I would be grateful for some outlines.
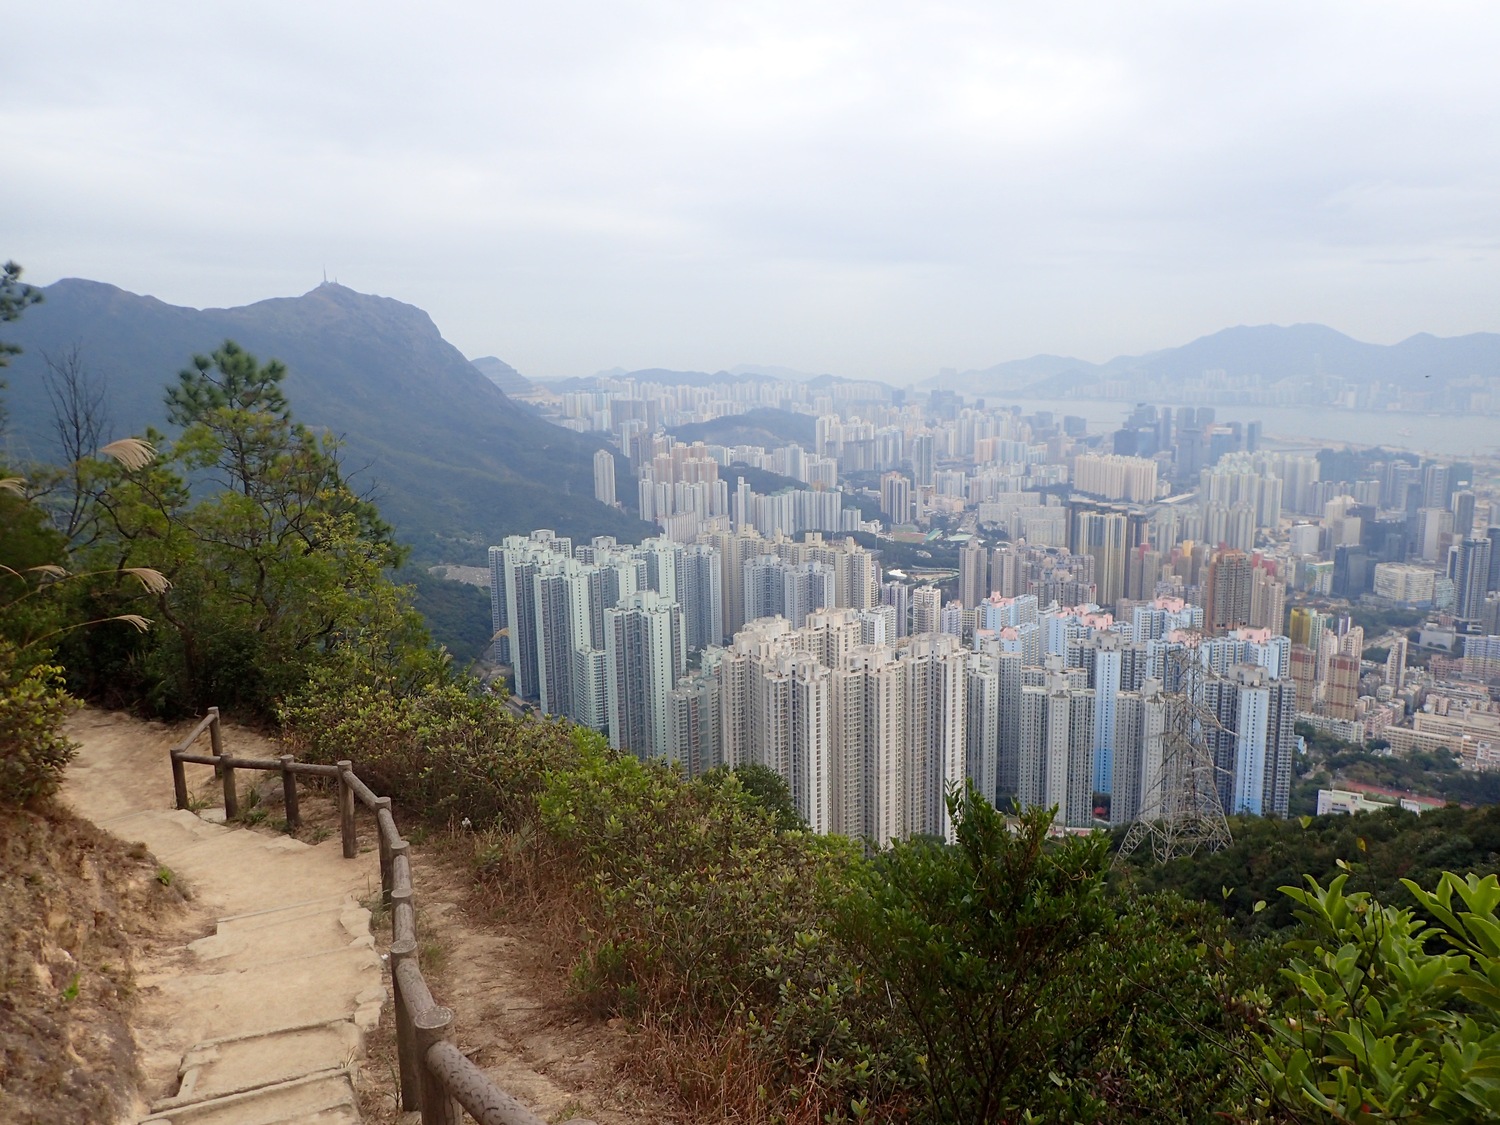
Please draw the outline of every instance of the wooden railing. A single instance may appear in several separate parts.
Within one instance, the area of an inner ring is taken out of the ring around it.
[[[170,753],[177,808],[189,809],[185,764],[211,765],[222,782],[226,821],[239,817],[236,770],[255,770],[281,773],[288,832],[300,825],[296,779],[299,774],[336,780],[343,856],[357,857],[356,803],[375,813],[384,905],[389,909],[392,931],[389,956],[393,989],[402,1110],[420,1111],[422,1125],[459,1125],[465,1111],[482,1125],[544,1125],[543,1121],[494,1084],[453,1042],[454,1012],[437,1004],[422,974],[417,956],[416,915],[409,844],[397,831],[389,797],[377,796],[356,774],[349,759],[330,765],[299,762],[290,754],[274,759],[240,758],[224,754],[218,708],[209,708],[206,716]],[[190,749],[206,730],[210,734],[211,755],[190,753]],[[581,1118],[567,1125],[593,1125]]]

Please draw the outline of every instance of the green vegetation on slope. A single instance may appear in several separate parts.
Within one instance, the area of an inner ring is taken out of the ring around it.
[[[1050,815],[1031,813],[1014,833],[984,801],[954,799],[960,846],[913,840],[870,860],[854,842],[790,830],[731,774],[698,781],[608,750],[598,735],[560,723],[517,720],[499,702],[446,687],[401,698],[367,689],[307,692],[284,711],[289,735],[301,753],[327,761],[353,755],[380,787],[410,801],[410,812],[440,826],[469,820],[477,875],[510,903],[547,898],[550,910],[582,920],[572,937],[575,987],[598,1011],[648,1020],[678,1045],[661,1063],[694,1106],[806,1122],[865,1120],[982,1121],[1030,1111],[1050,1120],[1211,1120],[1218,1106],[1248,1105],[1253,1092],[1251,1027],[1228,1000],[1260,977],[1260,960],[1227,952],[1224,921],[1173,896],[1121,896],[1106,886],[1108,851],[1101,840],[1046,841]]]
[[[768,407],[763,407],[705,422],[684,424],[671,430],[672,435],[685,442],[699,441],[727,446],[754,445],[772,449],[789,444],[797,444],[810,451],[815,443],[815,421],[812,416]]]
[[[648,532],[643,524],[593,499],[592,459],[603,440],[549,424],[511,400],[446,341],[424,312],[399,302],[325,284],[297,298],[278,298],[235,309],[183,309],[94,282],[67,279],[45,289],[47,300],[17,325],[16,338],[28,351],[17,360],[12,397],[14,439],[40,461],[59,457],[51,447],[51,406],[46,394],[46,355],[59,356],[81,341],[81,361],[106,387],[114,437],[163,426],[161,386],[189,355],[210,352],[231,338],[252,353],[275,357],[287,366],[285,388],[305,426],[339,440],[346,478],[357,493],[370,492],[403,542],[423,561],[483,564],[485,549],[507,535],[545,526],[584,540],[601,533],[632,542]]]
[[[1226,915],[1253,932],[1284,929],[1295,925],[1294,905],[1277,891],[1281,886],[1300,886],[1305,875],[1325,884],[1351,868],[1350,891],[1369,891],[1382,902],[1409,908],[1413,904],[1401,881],[1408,878],[1430,888],[1443,871],[1500,873],[1500,805],[1470,810],[1452,806],[1418,815],[1397,809],[1353,816],[1335,815],[1289,819],[1238,817],[1230,819],[1233,844],[1221,852],[1191,856],[1158,866],[1143,858],[1129,869],[1127,879],[1145,891],[1174,891],[1192,899],[1219,904]],[[1258,901],[1268,905],[1257,913]]]
[[[461,669],[485,655],[491,641],[491,607],[489,593],[471,584],[436,577],[420,567],[407,566],[395,573],[394,581],[411,588],[413,608],[421,615],[434,642],[443,646],[451,655],[456,666]]]

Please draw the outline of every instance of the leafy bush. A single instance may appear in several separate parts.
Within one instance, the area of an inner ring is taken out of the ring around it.
[[[466,819],[477,829],[513,830],[535,819],[537,798],[550,771],[572,767],[579,759],[573,730],[558,723],[521,721],[510,714],[498,698],[471,692],[464,683],[430,683],[408,694],[368,683],[325,688],[326,679],[316,678],[280,711],[289,748],[311,761],[354,760],[364,780],[432,824],[452,825]]]
[[[1222,924],[1206,911],[1170,897],[1120,901],[1107,890],[1108,840],[1102,836],[1048,840],[1052,812],[1027,809],[1013,825],[972,789],[948,798],[958,837],[954,847],[926,839],[897,844],[868,867],[840,908],[836,932],[854,952],[859,972],[888,986],[918,1048],[929,1119],[950,1122],[1014,1120],[1027,1113],[1046,1120],[1207,1120],[1221,1100],[1244,1098],[1235,1040],[1248,1047],[1244,1021],[1226,1010],[1226,1001],[1244,981],[1231,971],[1234,949],[1223,942]]]
[[[24,804],[53,794],[77,747],[60,732],[62,721],[77,704],[62,688],[62,669],[50,664],[20,665],[14,648],[0,641],[0,805]]]
[[[1294,1105],[1314,1107],[1340,1121],[1367,1122],[1401,1120],[1452,1123],[1500,1119],[1500,881],[1495,876],[1463,878],[1444,872],[1432,893],[1407,880],[1407,887],[1432,925],[1409,910],[1383,906],[1366,892],[1345,893],[1347,874],[1333,879],[1326,889],[1310,877],[1305,888],[1282,887],[1313,934],[1291,944],[1298,955],[1283,972],[1295,989],[1294,998],[1271,1024],[1272,1034],[1263,1041],[1264,1071],[1281,1097]]]

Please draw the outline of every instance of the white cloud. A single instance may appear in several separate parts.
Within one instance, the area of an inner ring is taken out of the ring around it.
[[[172,0],[145,6],[57,1],[8,13],[9,83],[0,118],[10,172],[0,182],[7,245],[37,281],[82,274],[192,305],[238,303],[309,288],[327,267],[347,284],[421,304],[466,352],[500,354],[530,374],[570,374],[618,364],[720,367],[746,360],[904,379],[1043,350],[1096,357],[1176,343],[1232,322],[1321,320],[1372,339],[1500,328],[1481,293],[1500,282],[1500,158],[1492,61],[1500,47],[1500,10],[1484,4],[1362,5],[807,3],[314,4],[203,5]]]

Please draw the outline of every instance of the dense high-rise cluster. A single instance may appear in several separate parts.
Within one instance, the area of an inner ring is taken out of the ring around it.
[[[1299,720],[1349,740],[1381,737],[1399,748],[1429,747],[1454,733],[1471,765],[1500,764],[1500,728],[1453,678],[1495,676],[1491,637],[1500,635],[1500,507],[1467,466],[1396,454],[1332,456],[1266,442],[1257,423],[1219,422],[1213,408],[1136,406],[1113,434],[1091,436],[1082,418],[967,402],[945,390],[911,401],[879,384],[764,380],[682,385],[619,380],[540,401],[573,427],[607,433],[617,447],[595,458],[598,497],[615,504],[614,466],[629,460],[640,515],[661,533],[633,547],[602,539],[578,548],[543,531],[492,549],[495,625],[520,698],[607,732],[615,746],[676,762],[687,772],[757,763],[779,772],[811,827],[877,839],[947,833],[944,795],[968,782],[998,803],[1055,806],[1069,828],[1152,818],[1172,777],[1169,741],[1189,728],[1211,762],[1221,804],[1227,812],[1286,813]],[[1430,610],[1423,630],[1366,637],[1348,606]],[[722,428],[726,444],[674,437],[672,428],[750,412],[756,421]],[[804,435],[769,446],[728,443],[756,429]],[[1411,666],[1416,646],[1427,647],[1426,669]]]
[[[938,586],[882,581],[873,555],[850,540],[764,538],[746,529],[712,534],[687,547],[662,538],[627,547],[605,538],[578,547],[546,531],[511,538],[490,553],[497,645],[514,670],[517,695],[539,701],[540,709],[608,732],[612,745],[698,774],[719,765],[770,767],[787,781],[795,805],[812,829],[880,840],[949,833],[945,796],[969,782],[998,804],[1058,806],[1061,824],[1077,828],[1134,821],[1158,804],[1166,713],[1180,687],[1171,654],[1183,652],[1210,672],[1197,704],[1221,717],[1210,742],[1223,779],[1221,797],[1227,809],[1285,813],[1290,777],[1295,707],[1289,639],[1246,627],[1205,638],[1203,609],[1165,595],[1134,608],[1130,621],[1119,621],[1093,601],[1068,607],[1034,593],[986,593],[973,609],[942,601]],[[1021,549],[1002,552],[1002,567],[1032,591],[1056,589],[1055,569]],[[738,600],[723,598],[726,583],[740,591]]]

